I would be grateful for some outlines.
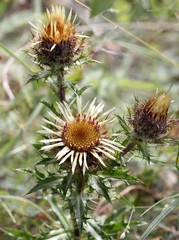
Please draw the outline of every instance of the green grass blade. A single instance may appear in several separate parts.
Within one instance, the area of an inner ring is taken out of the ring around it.
[[[176,199],[176,200],[162,211],[152,222],[147,228],[143,234],[142,235],[140,239],[141,240],[145,240],[158,224],[172,211],[178,206],[179,206],[179,199]]]
[[[1,48],[5,51],[12,57],[25,67],[25,70],[26,68],[29,72],[33,72],[33,71],[24,61],[19,58],[11,51],[1,42],[0,43],[0,48]]]
[[[19,201],[23,203],[25,203],[39,210],[39,212],[43,213],[50,222],[54,223],[54,221],[52,217],[47,213],[48,212],[44,210],[39,206],[28,199],[27,199],[24,197],[17,196],[11,195],[0,195],[0,201],[1,199],[6,200],[10,200],[15,201],[13,200]]]
[[[16,223],[16,221],[11,211],[5,203],[0,199],[0,203],[5,210],[7,212],[13,223]]]
[[[69,239],[70,239],[69,232],[71,231],[69,222],[65,215],[65,214],[61,208],[57,205],[55,199],[54,199],[49,196],[47,196],[47,199],[53,211],[56,215],[62,226],[63,226],[64,230],[66,233]]]

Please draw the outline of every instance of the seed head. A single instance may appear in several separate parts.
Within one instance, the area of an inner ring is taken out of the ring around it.
[[[134,130],[138,137],[144,139],[157,140],[168,133],[169,130],[171,125],[171,120],[168,119],[168,111],[171,101],[170,97],[165,93],[161,94],[157,94],[153,97],[149,98],[148,100],[144,102],[136,101],[136,103],[133,110],[133,116],[129,118],[129,123],[133,126]]]
[[[83,48],[85,39],[84,41],[85,36],[79,35],[76,32],[76,25],[74,24],[76,17],[72,20],[72,11],[70,11],[68,16],[66,19],[65,9],[60,7],[52,7],[52,11],[47,10],[44,21],[41,21],[41,26],[39,27],[33,26],[32,32],[34,37],[33,39],[32,50],[35,54],[35,57],[38,63],[42,65],[46,65],[52,67],[56,65],[68,66],[73,64],[75,56],[80,54]]]

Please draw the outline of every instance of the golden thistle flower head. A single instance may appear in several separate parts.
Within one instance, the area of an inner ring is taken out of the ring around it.
[[[136,103],[133,110],[133,117],[130,117],[129,121],[133,127],[136,134],[143,139],[148,139],[155,140],[160,139],[163,135],[167,134],[170,128],[171,124],[171,120],[168,119],[168,111],[171,101],[170,97],[165,93],[161,94],[157,94],[153,97],[149,98],[148,100],[144,102],[136,101]]]
[[[100,164],[104,166],[106,165],[104,160],[106,158],[115,160],[115,151],[120,152],[121,144],[115,141],[110,139],[112,135],[109,130],[109,125],[114,119],[109,116],[112,110],[102,113],[104,107],[103,103],[96,105],[94,99],[90,105],[88,105],[84,108],[82,108],[82,101],[81,97],[77,97],[77,110],[74,114],[69,107],[65,102],[61,103],[57,103],[59,112],[59,116],[51,112],[48,114],[52,117],[53,121],[45,120],[45,122],[51,127],[42,126],[44,130],[38,131],[41,133],[46,135],[47,139],[40,140],[44,145],[40,150],[45,151],[52,153],[50,154],[55,154],[54,157],[59,164],[62,165],[67,164],[70,168],[73,174],[76,168],[81,169],[84,175],[87,168],[88,169],[95,166],[95,168]]]
[[[63,8],[57,6],[54,8],[53,6],[51,12],[47,9],[44,21],[41,21],[41,26],[37,27],[31,24],[34,28],[32,29],[34,38],[33,40],[32,49],[35,54],[36,61],[42,65],[46,65],[50,66],[59,65],[68,66],[72,64],[75,56],[80,54],[83,48],[84,44],[84,40],[85,36],[79,35],[76,32],[76,25],[74,24],[76,17],[72,20],[72,11],[70,11],[68,17],[66,18],[64,6]]]

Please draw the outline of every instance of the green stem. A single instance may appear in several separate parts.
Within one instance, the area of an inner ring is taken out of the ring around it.
[[[80,238],[83,227],[84,216],[85,212],[85,207],[83,203],[83,193],[85,185],[85,179],[81,170],[80,168],[76,176],[75,187],[75,191],[72,192],[72,197],[71,199],[73,203],[70,209],[71,218],[73,219],[73,235],[75,240],[79,240]]]
[[[73,207],[70,207],[70,212],[71,218],[73,221],[73,233],[74,239],[80,239],[80,233],[76,219],[75,213]]]
[[[83,174],[81,169],[79,169],[79,172],[77,177],[76,186],[77,193],[80,195],[83,191],[85,186],[85,178],[84,180],[85,176]]]
[[[129,151],[135,147],[136,143],[134,142],[130,142],[123,150],[121,156],[125,156]]]
[[[58,96],[60,100],[60,102],[64,102],[65,100],[65,94],[64,79],[64,69],[62,68],[59,72],[57,76],[57,79],[59,88],[58,92]]]

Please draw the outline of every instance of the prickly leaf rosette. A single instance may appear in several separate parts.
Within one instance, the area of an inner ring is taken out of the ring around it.
[[[149,98],[148,100],[144,102],[136,101],[136,103],[133,110],[133,117],[130,117],[129,120],[130,124],[133,126],[135,134],[142,140],[143,139],[158,140],[168,133],[171,126],[172,121],[168,118],[168,111],[171,101],[170,97],[165,93],[161,94],[157,94],[153,97]]]
[[[83,48],[84,42],[84,36],[76,34],[76,25],[74,24],[76,17],[72,20],[71,18],[72,14],[72,10],[66,19],[65,13],[65,9],[60,7],[52,7],[51,13],[47,8],[46,17],[46,21],[42,21],[40,27],[37,27],[31,24],[33,27],[32,32],[34,36],[33,40],[32,49],[35,54],[35,57],[38,63],[42,65],[47,65],[51,67],[58,65],[68,66],[73,64],[73,60],[74,56],[80,54]]]
[[[77,97],[77,111],[73,114],[71,110],[66,102],[61,103],[57,103],[58,107],[59,115],[52,112],[49,113],[53,120],[54,121],[44,120],[50,127],[42,126],[43,130],[38,131],[48,138],[40,141],[45,145],[41,149],[42,151],[46,151],[52,154],[55,154],[54,157],[60,165],[66,163],[70,164],[72,173],[74,173],[76,168],[80,169],[85,175],[86,170],[95,164],[97,166],[101,165],[106,166],[105,161],[106,158],[115,160],[115,151],[120,152],[121,144],[115,141],[110,139],[112,135],[110,134],[109,130],[109,126],[114,120],[114,118],[109,117],[113,109],[106,112],[102,113],[104,106],[102,102],[95,106],[95,98],[91,104],[87,104],[85,108],[82,109],[82,101],[81,97]]]

